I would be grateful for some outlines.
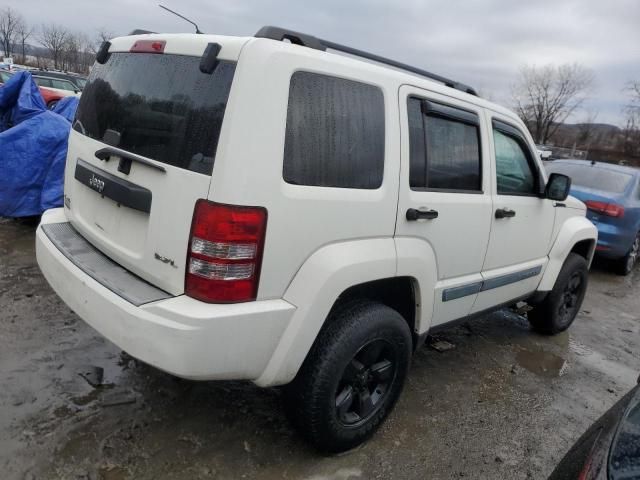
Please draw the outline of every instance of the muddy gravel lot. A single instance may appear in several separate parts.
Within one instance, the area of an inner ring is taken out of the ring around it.
[[[34,222],[0,221],[0,479],[341,479],[546,478],[567,449],[589,425],[635,384],[640,368],[640,270],[624,279],[597,265],[591,272],[589,291],[581,313],[569,332],[550,338],[532,333],[525,318],[506,310],[439,333],[437,337],[456,346],[442,353],[426,346],[416,354],[403,396],[380,432],[363,447],[339,456],[322,456],[305,446],[285,421],[278,389],[262,390],[249,383],[231,382],[196,383],[177,379],[134,360],[89,328],[55,296],[38,270],[34,253]]]

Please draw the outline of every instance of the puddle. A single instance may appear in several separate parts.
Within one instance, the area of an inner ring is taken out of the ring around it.
[[[545,377],[560,377],[566,372],[568,365],[567,360],[555,354],[548,352],[540,351],[520,350],[515,357],[518,364],[527,370],[537,375]]]
[[[116,466],[109,468],[101,468],[99,471],[99,478],[102,480],[124,480],[129,478],[128,472],[122,468]]]

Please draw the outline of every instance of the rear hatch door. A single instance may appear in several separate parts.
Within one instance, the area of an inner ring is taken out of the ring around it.
[[[65,206],[70,223],[96,247],[116,262],[159,288],[176,295],[184,292],[184,272],[191,221],[196,199],[207,198],[216,151],[239,50],[238,45],[224,48],[224,38],[201,35],[144,36],[147,47],[155,41],[154,51],[130,51],[141,37],[126,37],[115,40],[104,64],[95,63],[82,96],[70,136],[65,181]],[[223,44],[213,73],[203,73],[200,69],[201,57],[209,43]]]

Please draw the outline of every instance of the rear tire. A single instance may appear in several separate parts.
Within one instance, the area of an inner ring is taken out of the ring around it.
[[[617,261],[618,262],[616,270],[618,274],[625,276],[629,275],[633,270],[640,256],[640,233],[638,233],[628,253],[622,258]]]
[[[555,282],[553,289],[540,304],[536,305],[528,314],[528,318],[533,328],[540,333],[548,335],[554,335],[566,330],[572,324],[580,309],[588,286],[588,263],[582,256],[570,252]]]
[[[409,366],[412,348],[412,337],[407,323],[398,312],[382,304],[366,301],[358,301],[346,305],[330,315],[328,326],[320,333],[294,381],[285,387],[285,406],[292,423],[303,437],[321,451],[335,453],[352,449],[372,436],[393,408],[402,390]]]

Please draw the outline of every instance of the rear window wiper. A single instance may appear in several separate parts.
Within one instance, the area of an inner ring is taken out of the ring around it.
[[[141,156],[116,147],[109,146],[100,149],[95,152],[96,158],[103,161],[109,161],[111,156],[116,156],[145,165],[166,173],[166,169],[162,166],[152,162]]]

